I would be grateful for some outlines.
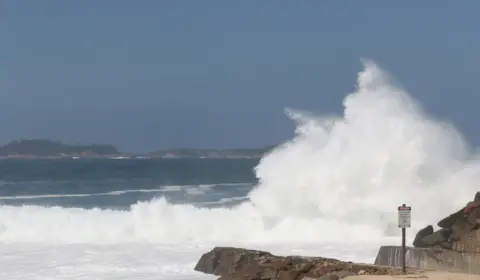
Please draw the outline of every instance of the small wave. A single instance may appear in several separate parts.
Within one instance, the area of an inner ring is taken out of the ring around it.
[[[248,196],[239,196],[237,197],[223,198],[216,201],[212,201],[206,202],[196,203],[196,205],[201,206],[207,207],[209,206],[224,205],[229,204],[242,202],[250,200]]]
[[[145,192],[163,192],[163,190],[159,189],[140,189],[136,190],[129,190],[115,191],[100,193],[96,193],[74,194],[51,194],[33,195],[29,195],[7,196],[0,196],[0,200],[14,200],[31,199],[54,198],[82,197],[102,196],[115,195],[120,195],[128,193]]]
[[[206,195],[206,193],[204,189],[198,188],[189,188],[191,189],[186,189],[185,192],[189,195]]]
[[[28,195],[0,196],[0,200],[20,200],[33,199],[56,198],[83,197],[102,196],[106,196],[123,195],[129,193],[152,193],[179,192],[184,191],[190,195],[203,195],[207,190],[217,186],[229,186],[250,185],[247,183],[226,183],[228,184],[192,185],[174,185],[164,186],[159,188],[153,189],[136,189],[118,190],[106,192],[98,193],[90,193],[68,194],[50,194]]]

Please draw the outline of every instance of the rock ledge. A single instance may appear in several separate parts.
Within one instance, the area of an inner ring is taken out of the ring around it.
[[[203,254],[194,269],[197,271],[218,276],[223,280],[329,280],[337,280],[348,276],[359,275],[398,275],[402,274],[401,269],[397,268],[347,262],[329,258],[315,257],[289,256],[276,256],[267,252],[261,251],[230,247],[216,247],[208,253]],[[409,269],[407,273],[417,273],[421,271]]]

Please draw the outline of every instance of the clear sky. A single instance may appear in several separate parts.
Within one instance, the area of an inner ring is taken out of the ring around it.
[[[1,0],[0,5],[0,144],[14,139],[43,137],[67,142],[98,143],[112,143],[124,151],[138,152],[173,147],[252,147],[273,144],[292,136],[293,124],[284,114],[285,106],[321,113],[340,113],[344,95],[352,90],[362,57],[370,58],[394,75],[416,98],[422,101],[430,113],[451,120],[475,144],[480,144],[479,117],[480,93],[478,89],[480,58],[480,1],[269,1],[265,1],[87,0],[75,1],[53,0]]]

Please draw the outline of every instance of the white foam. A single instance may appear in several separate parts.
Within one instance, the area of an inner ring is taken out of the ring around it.
[[[33,279],[53,280],[66,279],[104,279],[181,280],[188,280],[192,279],[211,280],[217,279],[217,277],[196,272],[193,269],[201,254],[210,250],[214,244],[195,245],[183,243],[174,245],[168,244],[132,244],[104,245],[64,245],[50,246],[43,244],[6,244],[0,245],[1,252],[0,257],[0,268],[2,272],[2,279],[16,280]],[[346,260],[353,259],[365,262],[370,262],[377,249],[375,245],[362,243],[326,244],[319,243],[298,245],[286,244],[279,246],[275,244],[242,244],[238,243],[237,246],[264,250],[283,255],[289,254],[333,257]]]
[[[288,111],[289,115],[298,122],[297,137],[263,158],[256,170],[261,184],[250,195],[250,199],[263,214],[281,217],[319,218],[328,217],[329,221],[346,225],[366,225],[380,229],[386,226],[383,216],[393,216],[397,205],[404,203],[413,206],[413,220],[416,226],[423,226],[427,223],[434,223],[443,216],[450,213],[473,198],[475,192],[479,190],[480,168],[478,161],[469,156],[470,151],[460,135],[451,125],[428,118],[417,103],[401,89],[388,82],[388,77],[372,62],[366,61],[366,70],[359,74],[357,91],[347,96],[344,101],[345,111],[343,117],[326,119],[309,116],[293,111]]]
[[[434,223],[443,216],[455,210],[471,198],[478,189],[480,174],[479,162],[470,156],[471,152],[458,132],[449,125],[427,117],[416,102],[401,89],[389,82],[384,72],[371,62],[366,62],[364,71],[358,75],[358,90],[344,99],[345,110],[343,117],[319,117],[291,110],[287,112],[298,124],[296,137],[264,157],[255,170],[261,184],[249,194],[250,201],[229,209],[202,209],[187,205],[171,205],[164,198],[134,204],[129,211],[71,209],[30,206],[17,207],[3,206],[0,211],[0,221],[5,228],[0,240],[11,243],[27,242],[42,243],[88,243],[95,244],[137,242],[166,242],[175,243],[190,242],[214,244],[241,241],[250,242],[296,242],[377,241],[382,239],[396,221],[395,211],[398,204],[405,203],[413,206],[413,232],[428,223]],[[169,190],[176,191],[186,188],[183,186],[171,186]]]

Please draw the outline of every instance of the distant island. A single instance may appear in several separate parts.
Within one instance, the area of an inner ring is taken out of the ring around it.
[[[71,145],[45,139],[28,139],[26,140],[20,140],[12,141],[0,148],[0,158],[113,158],[117,159],[128,158],[259,158],[274,147],[273,145],[261,148],[229,149],[194,149],[190,148],[180,149],[171,149],[161,150],[145,154],[139,155],[124,153],[120,152],[114,145],[97,144],[83,145]]]
[[[258,158],[262,157],[265,153],[272,149],[275,146],[266,146],[268,147],[249,149],[250,148],[238,149],[187,149],[189,148],[181,149],[170,149],[158,151],[148,154],[152,157],[173,158],[218,158]]]
[[[0,156],[3,157],[22,158],[43,157],[87,157],[110,156],[115,156],[121,154],[114,145],[102,145],[98,144],[84,145],[72,145],[64,144],[58,141],[53,141],[42,139],[30,139],[28,140],[19,140],[13,141],[0,148]]]

